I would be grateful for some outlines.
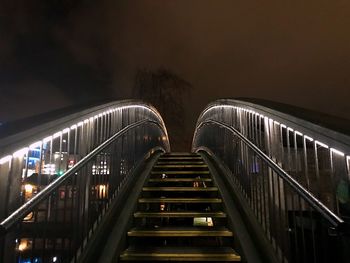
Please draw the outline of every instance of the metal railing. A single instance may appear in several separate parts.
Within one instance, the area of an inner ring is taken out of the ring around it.
[[[50,182],[56,177],[61,175],[72,167],[81,159],[102,143],[124,127],[130,124],[146,118],[160,123],[165,131],[165,125],[160,115],[151,105],[137,101],[116,101],[80,111],[34,127],[30,127],[23,131],[13,134],[8,134],[4,137],[0,137],[0,220],[3,219],[25,202],[36,192],[41,191]],[[163,136],[167,137],[167,133]]]
[[[208,105],[199,118],[198,123],[208,119],[217,120],[235,128],[271,158],[276,164],[280,166],[331,210],[342,217],[350,217],[350,194],[347,190],[350,186],[350,136],[289,114],[285,111],[301,112],[303,110],[289,106],[285,109],[280,107],[284,112],[249,102],[237,100],[228,99],[226,100],[219,100]],[[315,120],[315,116],[311,116],[314,122],[322,122],[323,116]],[[307,118],[310,114],[298,114]]]
[[[238,187],[249,205],[266,237],[280,262],[328,262],[332,260],[338,262],[346,262],[344,255],[346,243],[348,239],[343,236],[347,231],[347,226],[342,219],[336,212],[313,195],[304,180],[300,179],[294,171],[300,172],[300,162],[296,161],[301,153],[308,158],[305,141],[309,135],[305,134],[306,128],[303,134],[297,129],[277,120],[272,120],[266,115],[261,116],[253,112],[251,108],[244,110],[241,105],[237,106],[240,102],[229,100],[227,101],[219,101],[209,106],[201,115],[198,121],[193,140],[193,151],[206,150],[222,161],[229,172],[229,180]],[[285,140],[285,132],[293,132],[292,148]],[[296,159],[290,160],[285,163],[283,157],[291,157],[289,152],[293,149]],[[321,138],[309,137],[318,145],[322,143]],[[271,133],[277,124],[281,133]],[[330,153],[334,154],[335,150],[329,144]],[[300,144],[298,136],[302,136],[303,139]],[[314,153],[319,154],[318,146]],[[322,183],[322,178],[318,178],[319,183]],[[347,178],[346,172],[342,177]]]
[[[160,115],[149,105],[128,103],[128,105],[118,105],[122,108],[111,109],[105,113],[98,113],[96,118],[92,117],[81,123],[73,124],[67,132],[62,131],[57,135],[52,136],[49,141],[52,149],[53,141],[59,137],[60,147],[60,167],[66,167],[62,174],[56,172],[50,175],[45,185],[43,173],[30,181],[24,177],[17,184],[22,185],[22,189],[15,193],[25,203],[0,223],[1,235],[1,245],[0,262],[64,262],[75,261],[76,257],[84,248],[110,204],[118,195],[125,184],[129,179],[135,166],[149,154],[156,150],[169,151],[169,143],[166,129]],[[70,160],[63,158],[64,153],[75,158],[73,165],[69,168]],[[62,147],[63,135],[67,136],[68,141],[66,151]],[[11,166],[16,160],[17,156],[12,156],[5,165]],[[45,139],[38,143],[38,147],[44,149]],[[27,148],[21,162],[25,161],[29,150]]]

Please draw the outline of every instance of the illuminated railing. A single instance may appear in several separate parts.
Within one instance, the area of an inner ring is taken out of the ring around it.
[[[326,205],[331,210],[341,216],[350,216],[350,211],[343,209],[346,202],[350,202],[350,194],[347,198],[341,190],[350,185],[350,174],[349,170],[350,160],[350,136],[341,133],[321,126],[300,118],[263,106],[244,101],[234,100],[220,100],[211,104],[204,110],[199,118],[198,123],[209,119],[219,121],[235,128],[265,153],[289,174]]]
[[[7,216],[37,192],[44,188],[47,184],[61,175],[75,165],[78,161],[89,153],[99,145],[124,127],[130,124],[146,118],[152,120],[159,122],[165,128],[164,124],[158,112],[150,105],[133,101],[118,101],[98,106],[69,115],[50,122],[44,123],[21,132],[0,138],[0,220]],[[167,134],[165,134],[162,139],[166,140]]]
[[[339,133],[284,113],[259,105],[247,102],[235,100],[220,100],[211,104],[203,111],[198,120],[192,146],[194,151],[206,151],[220,161],[228,172],[228,179],[237,186],[246,200],[272,247],[280,262],[326,262],[331,259],[338,259],[342,262],[344,250],[342,237],[347,234],[345,219],[349,216],[347,207],[350,201],[346,194],[349,189],[349,167],[350,141],[348,136]]]
[[[76,257],[78,250],[82,250],[93,233],[110,204],[119,194],[126,182],[130,179],[130,175],[138,163],[155,151],[170,151],[167,132],[162,119],[156,110],[147,104],[132,102],[116,102],[89,113],[68,121],[56,128],[51,136],[49,132],[41,141],[39,135],[24,139],[28,142],[23,144],[23,149],[2,159],[1,170],[2,174],[10,178],[8,183],[9,191],[17,191],[11,194],[17,198],[16,205],[26,202],[1,222],[0,229],[2,233],[1,240],[0,262],[68,262]],[[39,149],[40,156],[38,161],[40,165],[37,172],[29,175],[30,169],[28,163],[31,149]],[[55,161],[55,152],[59,157],[52,170],[45,170],[45,159],[51,162]],[[15,184],[17,188],[11,188],[11,184]],[[14,179],[19,180],[13,183]]]

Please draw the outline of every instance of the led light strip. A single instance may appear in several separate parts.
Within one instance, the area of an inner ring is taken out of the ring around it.
[[[41,146],[41,145],[61,136],[63,134],[67,133],[72,129],[77,129],[77,127],[80,127],[100,117],[105,116],[112,113],[117,111],[121,111],[125,109],[133,108],[134,109],[139,108],[147,110],[152,113],[160,120],[163,127],[166,128],[163,120],[160,114],[156,111],[155,111],[148,107],[140,105],[130,105],[128,106],[116,107],[112,109],[110,109],[78,122],[70,127],[65,128],[62,130],[54,133],[53,135],[46,137],[40,141],[30,144],[30,146],[17,150],[11,155],[7,155],[1,158],[0,159],[0,165],[2,165],[12,160],[12,158],[16,158],[21,157],[26,154],[27,154],[29,149],[34,149]],[[167,133],[165,128],[165,130],[166,134],[166,137],[168,137]]]
[[[216,105],[210,107],[203,111],[203,112],[200,117],[200,119],[203,119],[206,113],[217,108],[226,108],[233,109],[237,111],[242,111],[252,113],[264,119],[269,121],[273,121],[273,123],[280,126],[288,131],[295,132],[295,134],[301,136],[310,141],[315,141],[315,144],[328,149],[329,147],[331,152],[336,154],[340,156],[345,156],[345,153],[334,148],[330,148],[327,144],[321,142],[313,139],[312,137],[305,135],[298,131],[291,128],[284,124],[274,120],[252,110],[243,108],[242,107],[227,105]],[[350,156],[346,156],[347,160],[350,160]]]

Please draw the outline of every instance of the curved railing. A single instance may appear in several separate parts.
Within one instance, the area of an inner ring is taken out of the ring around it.
[[[203,111],[198,120],[192,144],[193,151],[205,150],[220,160],[229,172],[229,180],[238,187],[246,200],[275,252],[277,258],[282,262],[325,262],[332,257],[341,258],[344,251],[341,251],[342,235],[346,234],[347,228],[344,220],[349,216],[347,207],[350,201],[346,194],[349,185],[348,168],[350,140],[348,136],[313,123],[261,105],[238,100],[220,100],[211,104]]]
[[[74,113],[64,117],[29,128],[18,133],[8,135],[5,137],[0,137],[0,220],[4,218],[17,208],[25,200],[19,198],[18,193],[22,191],[24,197],[26,193],[25,185],[35,181],[39,186],[37,190],[41,190],[54,176],[58,176],[62,174],[99,145],[124,127],[130,124],[146,118],[160,123],[165,134],[161,139],[166,141],[168,139],[164,123],[158,112],[150,105],[136,101],[116,101],[97,106]],[[169,143],[167,147],[169,150]]]
[[[17,196],[16,204],[25,203],[0,223],[2,242],[0,262],[65,262],[77,256],[77,252],[82,250],[98,225],[103,215],[108,209],[110,203],[117,198],[121,190],[130,177],[137,164],[154,151],[170,151],[168,136],[162,119],[159,114],[154,108],[147,104],[127,101],[111,103],[90,111],[75,115],[58,121],[59,125],[54,129],[49,130],[44,139],[39,139],[42,134],[30,136],[25,136],[22,141],[23,149],[2,159],[0,171],[4,172],[3,167],[8,167],[8,173],[2,173],[9,177],[9,190],[13,196]],[[32,172],[28,164],[31,160],[32,149],[37,149],[40,154],[37,159],[40,165],[37,171]],[[49,160],[51,165],[49,171],[45,165]],[[47,128],[47,123],[42,125]],[[36,127],[37,132],[41,128]]]

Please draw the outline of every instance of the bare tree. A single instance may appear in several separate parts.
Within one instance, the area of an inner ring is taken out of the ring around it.
[[[139,69],[136,73],[135,78],[135,82],[133,90],[133,97],[141,99],[154,105],[159,111],[164,119],[165,123],[166,123],[173,150],[184,150],[186,138],[184,138],[185,122],[184,97],[188,94],[192,87],[190,83],[169,70],[161,68],[155,71],[152,71],[144,69]]]

